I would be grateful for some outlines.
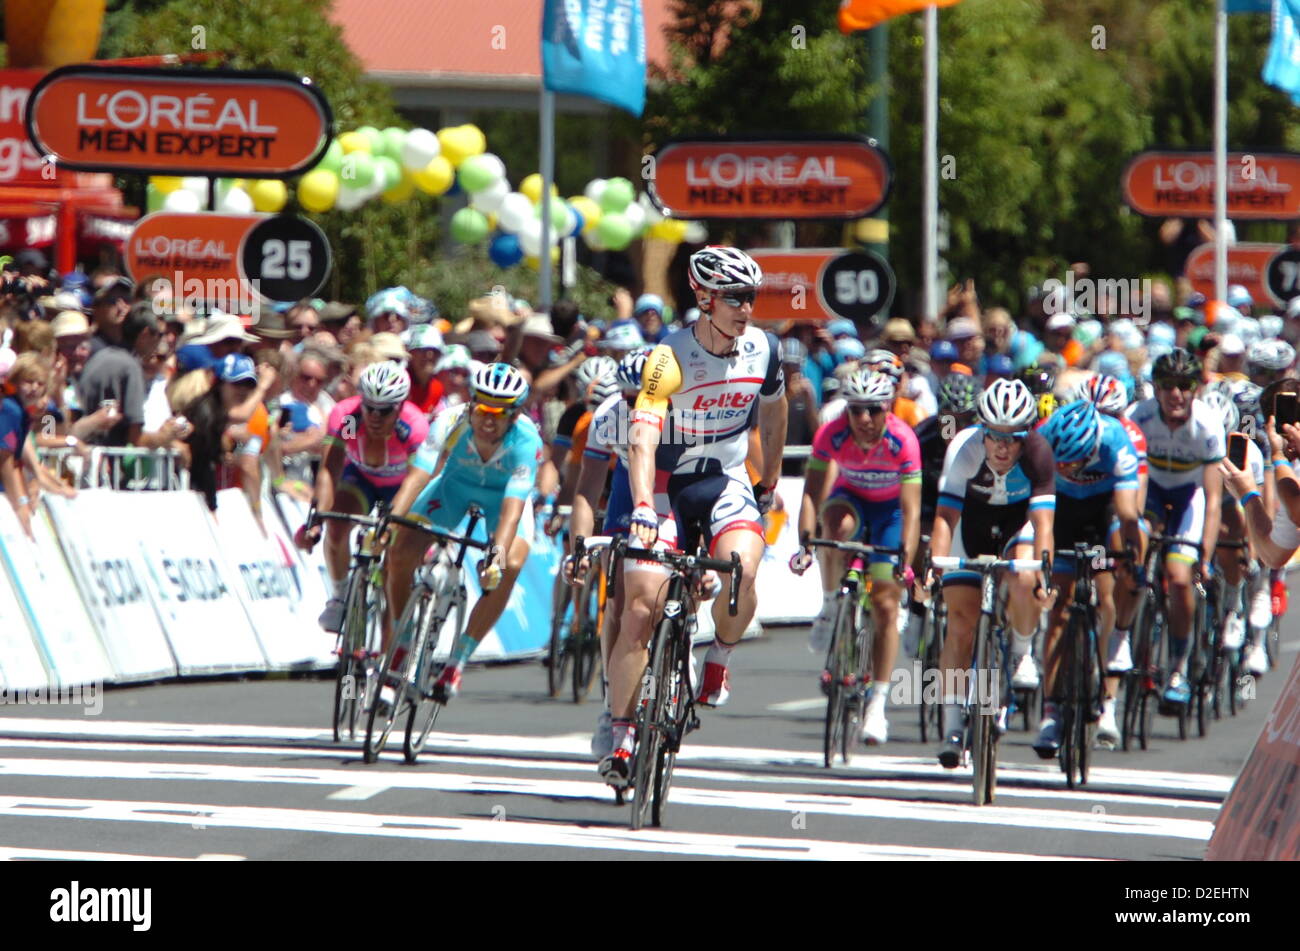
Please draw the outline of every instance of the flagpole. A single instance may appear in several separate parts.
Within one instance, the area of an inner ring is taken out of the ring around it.
[[[542,198],[541,213],[542,235],[539,263],[539,311],[549,311],[552,304],[552,269],[550,236],[551,232],[551,198],[554,176],[554,93],[546,89],[543,82],[541,90],[540,115],[540,170],[542,178]]]
[[[925,9],[924,56],[924,99],[923,192],[923,229],[922,308],[924,317],[931,320],[937,319],[937,174],[937,107],[938,103],[937,8],[932,5]]]
[[[1227,257],[1226,234],[1227,229],[1226,186],[1227,171],[1226,140],[1227,85],[1226,71],[1227,17],[1224,0],[1215,0],[1215,60],[1214,91],[1214,145],[1215,191],[1214,195],[1215,213],[1214,282],[1215,298],[1225,302],[1227,291]]]

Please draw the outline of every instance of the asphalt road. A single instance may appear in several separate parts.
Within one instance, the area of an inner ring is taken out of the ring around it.
[[[537,663],[472,668],[418,766],[406,766],[398,745],[377,764],[364,765],[357,745],[335,746],[327,730],[333,682],[313,679],[215,680],[109,689],[97,717],[70,706],[0,706],[0,858],[133,857],[283,859],[939,858],[1201,859],[1222,803],[1285,679],[1281,668],[1260,680],[1256,699],[1239,717],[1214,722],[1209,738],[1178,741],[1175,721],[1158,719],[1152,748],[1144,753],[1095,751],[1089,786],[1069,792],[1057,764],[1038,761],[1024,732],[1012,731],[1001,742],[998,799],[988,807],[970,805],[970,770],[942,771],[931,744],[921,745],[915,707],[891,707],[891,741],[879,749],[858,748],[849,765],[826,770],[820,761],[824,702],[815,683],[821,660],[805,648],[807,629],[783,628],[741,646],[733,662],[733,700],[723,709],[701,711],[702,729],[689,737],[679,759],[666,826],[631,833],[627,814],[597,777],[587,748],[599,701],[578,705],[545,697],[545,670]],[[1300,643],[1287,623],[1282,658],[1288,670]]]

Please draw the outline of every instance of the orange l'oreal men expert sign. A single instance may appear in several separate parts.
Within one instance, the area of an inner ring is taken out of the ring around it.
[[[1269,290],[1267,279],[1268,264],[1284,245],[1246,242],[1227,247],[1228,284],[1242,284],[1250,293],[1254,301],[1261,304],[1273,298]],[[1214,298],[1214,244],[1208,242],[1196,247],[1188,257],[1184,267],[1184,274],[1190,281],[1194,289],[1210,298]]]
[[[655,153],[648,190],[653,201],[665,213],[678,218],[815,219],[868,217],[886,201],[893,175],[888,156],[865,137],[843,136],[811,140],[770,138],[750,140],[724,138],[669,142]]]
[[[194,214],[159,212],[147,216],[138,222],[127,243],[125,259],[128,271],[134,280],[140,281],[156,274],[171,278],[178,274],[185,280],[197,278],[203,281],[234,281],[233,291],[243,279],[240,260],[242,242],[255,225],[268,216],[262,215]]]
[[[1211,152],[1152,151],[1139,154],[1130,161],[1121,178],[1124,201],[1137,212],[1151,216],[1212,218],[1214,214],[1214,161]],[[1228,217],[1236,219],[1286,219],[1300,217],[1300,154],[1232,152],[1227,155],[1226,200]]]
[[[332,116],[326,99],[310,81],[287,73],[129,67],[71,66],[50,72],[36,86],[27,102],[26,132],[39,152],[53,156],[59,165],[79,170],[224,176],[287,177],[316,165],[327,147]]]

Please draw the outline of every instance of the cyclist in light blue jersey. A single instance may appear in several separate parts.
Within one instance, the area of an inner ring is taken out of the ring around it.
[[[465,631],[452,647],[451,659],[435,686],[435,696],[443,703],[458,694],[464,665],[504,610],[516,579],[528,555],[532,539],[533,516],[530,498],[542,459],[543,443],[535,423],[520,414],[530,389],[519,371],[507,364],[496,363],[483,366],[471,377],[471,402],[445,411],[434,420],[427,439],[413,459],[411,468],[393,502],[392,514],[426,518],[435,528],[454,532],[473,503],[483,509],[491,544],[478,569],[483,594],[470,613]],[[428,545],[422,533],[398,529],[389,557],[387,590],[392,617],[399,617],[410,594],[413,573]]]

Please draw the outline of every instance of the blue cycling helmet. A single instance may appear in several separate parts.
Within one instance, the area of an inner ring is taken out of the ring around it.
[[[653,348],[646,346],[634,350],[625,355],[620,362],[617,371],[617,379],[624,393],[637,393],[641,390],[644,368],[647,360]]]
[[[1091,401],[1077,400],[1057,410],[1043,427],[1041,432],[1051,445],[1057,463],[1073,463],[1091,459],[1099,446],[1101,438],[1101,426],[1099,412]]]

